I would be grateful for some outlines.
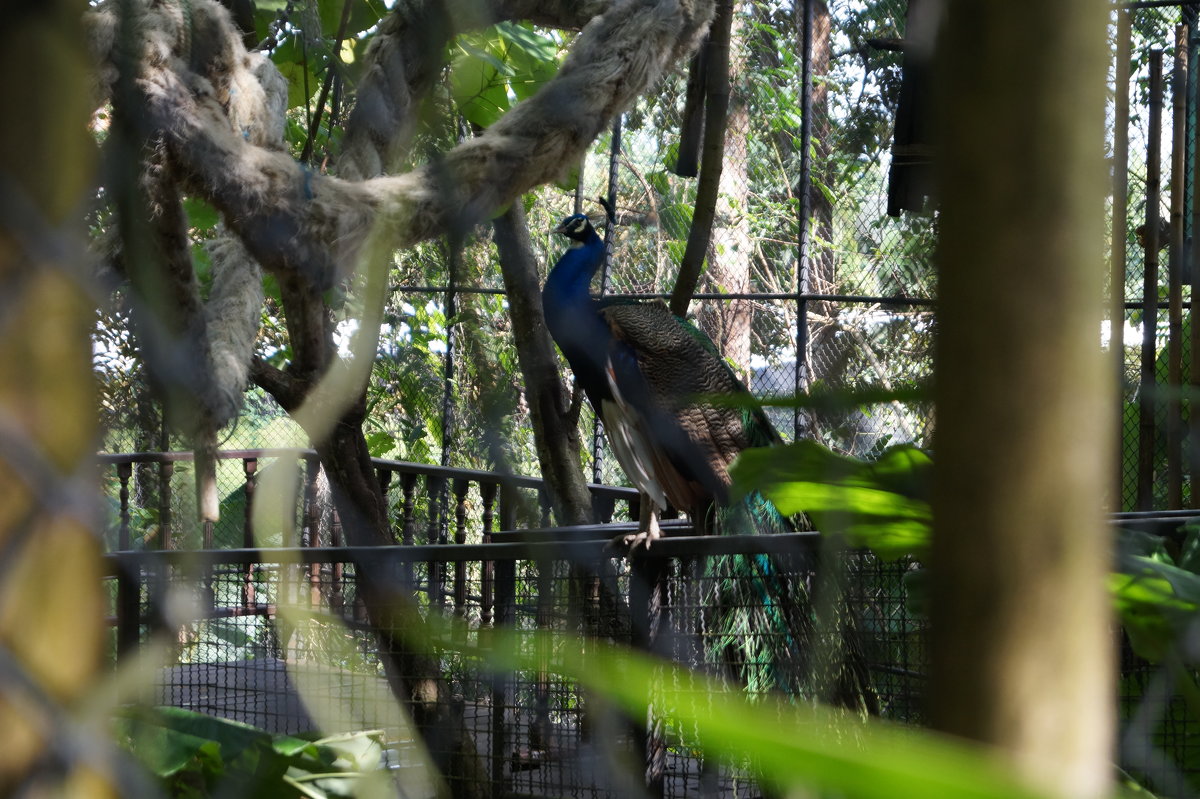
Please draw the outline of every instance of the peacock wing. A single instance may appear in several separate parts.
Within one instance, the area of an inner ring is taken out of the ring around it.
[[[749,396],[746,389],[717,351],[711,340],[695,327],[673,315],[663,302],[644,303],[611,303],[602,307],[601,312],[612,332],[614,341],[628,348],[635,356],[649,393],[645,402],[667,411],[676,424],[702,451],[706,461],[725,486],[729,485],[728,465],[744,448],[778,443],[779,438],[760,409],[752,406],[736,407],[711,400],[717,396]]]

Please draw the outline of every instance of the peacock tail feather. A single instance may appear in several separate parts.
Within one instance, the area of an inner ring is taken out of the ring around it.
[[[811,571],[808,551],[788,556],[754,553],[710,556],[704,564],[703,577],[710,594],[704,599],[708,660],[721,666],[727,676],[745,685],[750,694],[778,691],[792,696],[818,700],[863,714],[878,713],[878,699],[873,687],[853,617],[848,612],[821,613],[813,600],[813,587],[803,575]],[[771,502],[755,491],[738,503],[716,511],[712,524],[718,534],[771,534],[795,531],[796,522],[783,516]]]

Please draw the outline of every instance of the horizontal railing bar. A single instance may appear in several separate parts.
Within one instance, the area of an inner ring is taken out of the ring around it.
[[[895,296],[843,294],[779,292],[703,292],[690,295],[693,300],[752,300],[821,301],[863,304],[931,306],[937,302],[931,298]],[[462,286],[409,286],[396,288],[399,292],[415,294],[444,294],[453,292],[459,294],[506,295],[506,290],[501,288]],[[662,292],[652,293],[638,292],[634,293],[605,293],[605,299],[630,299],[634,300],[667,299],[670,295]]]
[[[221,564],[247,565],[283,562],[308,564],[317,563],[350,563],[361,560],[375,563],[392,560],[397,563],[494,561],[501,560],[589,560],[618,557],[625,554],[610,547],[611,535],[596,539],[474,544],[439,544],[333,547],[246,548],[222,550],[126,550],[105,555],[106,575],[116,575],[124,565],[144,566],[165,565],[205,568]],[[805,532],[767,535],[706,536],[678,536],[656,540],[648,550],[640,550],[634,557],[668,557],[741,553],[784,554],[812,548],[820,538],[820,532]],[[617,525],[604,525],[604,529],[612,531]]]
[[[377,468],[450,480],[458,479],[481,484],[508,485],[519,488],[539,489],[546,483],[543,478],[520,475],[506,475],[484,470],[449,467],[390,459],[373,458],[372,463]],[[106,465],[138,463],[168,463],[189,462],[195,459],[192,451],[164,452],[97,453],[97,461]],[[300,448],[262,448],[263,449],[219,450],[215,457],[219,460],[236,460],[290,457],[312,460],[318,457],[315,450]],[[594,495],[625,499],[637,498],[637,490],[633,488],[591,483],[587,486]]]
[[[550,542],[568,540],[610,540],[615,536],[638,531],[639,522],[613,522],[601,525],[593,525],[492,532],[491,537],[493,542]],[[691,522],[686,519],[659,520],[660,527],[666,535],[677,535],[684,531],[691,532],[693,528]]]
[[[610,545],[615,536],[638,529],[634,522],[600,525],[497,532],[492,537],[503,539],[492,543],[392,545],[385,546],[248,548],[221,550],[127,550],[107,554],[108,576],[117,575],[122,565],[186,565],[205,568],[221,565],[269,564],[282,562],[307,564],[391,560],[401,564],[427,562],[443,563],[508,560],[582,560],[626,556],[625,552]],[[748,553],[757,554],[785,554],[813,548],[822,536],[818,531],[764,535],[699,536],[677,534],[688,530],[687,521],[669,520],[664,523],[666,536],[635,554],[634,558],[651,558]],[[1174,515],[1168,517],[1129,519],[1140,527],[1152,522],[1175,523],[1188,516]]]

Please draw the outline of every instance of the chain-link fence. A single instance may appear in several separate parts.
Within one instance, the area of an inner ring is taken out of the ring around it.
[[[694,705],[681,715],[694,717],[714,702],[710,690],[742,692],[729,670],[744,664],[716,661],[724,643],[712,620],[712,596],[737,589],[709,577],[714,554],[700,541],[676,538],[667,552],[633,562],[611,558],[602,540],[579,540],[565,556],[562,544],[512,541],[505,548],[435,545],[378,549],[369,556],[428,618],[442,619],[423,646],[436,650],[437,678],[448,686],[437,701],[454,704],[449,717],[462,727],[483,767],[472,775],[448,775],[454,795],[473,794],[463,780],[486,780],[491,795],[622,796],[643,791],[645,772],[663,796],[759,796],[748,764],[706,758],[689,723],[662,722],[680,710],[660,703],[650,726],[617,710],[556,671],[568,651],[605,647],[604,641],[635,645],[711,675],[713,681],[679,693],[661,692]],[[383,665],[392,655],[367,621],[360,562],[352,550],[320,551],[276,550],[267,562],[254,552],[211,553],[201,564],[178,552],[121,553],[111,557],[113,612],[127,655],[152,646],[170,646],[175,657],[155,682],[157,701],[296,735],[315,729],[384,729],[399,771],[419,765],[413,731],[395,708]],[[853,640],[862,667],[876,677],[877,706],[889,719],[918,720],[924,659],[924,622],[906,611],[899,581],[913,566],[857,556],[848,583],[848,602],[865,611],[847,640],[831,629],[815,629],[790,667],[809,671],[815,652],[825,652],[834,641]],[[768,547],[777,577],[812,582],[814,535],[775,536]],[[521,667],[495,669],[493,647],[523,633],[537,634],[520,640]],[[181,626],[170,609],[185,606],[199,610]],[[451,730],[425,741],[434,748],[458,740]],[[440,583],[437,575],[462,573],[462,582]],[[764,638],[784,633],[765,628],[748,634]],[[674,681],[681,677],[662,670],[654,679]],[[430,677],[402,671],[403,681]],[[796,673],[797,685],[814,678]],[[608,590],[618,603],[600,600]]]
[[[1114,299],[1124,305],[1123,325],[1112,326],[1105,335],[1122,345],[1121,507],[1131,509],[1191,507],[1193,463],[1185,455],[1195,447],[1188,440],[1190,404],[1185,393],[1193,378],[1190,307],[1192,289],[1195,219],[1196,58],[1198,44],[1195,7],[1135,3],[1118,14],[1113,30],[1118,60],[1111,138],[1114,159],[1113,262],[1123,270],[1123,296]]]

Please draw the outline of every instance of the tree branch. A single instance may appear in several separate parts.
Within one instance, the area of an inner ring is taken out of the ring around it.
[[[732,0],[718,0],[716,16],[710,32],[706,54],[705,113],[702,164],[691,226],[679,272],[670,301],[670,310],[677,316],[685,316],[699,280],[705,256],[708,251],[715,214],[722,168],[730,86],[729,81],[730,40],[733,8]]]
[[[513,334],[530,410],[541,472],[546,478],[554,511],[560,524],[585,524],[591,521],[591,500],[579,459],[580,441],[577,427],[568,416],[569,400],[559,374],[557,358],[545,324],[540,298],[540,285],[524,212],[521,203],[513,203],[507,212],[493,221],[494,235],[513,324]]]
[[[426,167],[402,176],[351,182],[308,172],[283,152],[253,145],[231,126],[217,97],[201,88],[178,60],[147,61],[139,83],[150,128],[163,134],[177,160],[189,174],[192,189],[213,201],[253,255],[269,271],[297,276],[323,291],[345,276],[375,222],[386,222],[385,243],[402,248],[481,219],[529,189],[558,177],[565,165],[576,163],[584,150],[613,117],[660,76],[667,65],[692,47],[706,25],[712,0],[620,0],[586,27],[557,75],[535,96],[515,107],[484,134],[450,151],[437,168]],[[173,41],[168,32],[147,31],[152,51]],[[194,14],[210,3],[193,3]]]

